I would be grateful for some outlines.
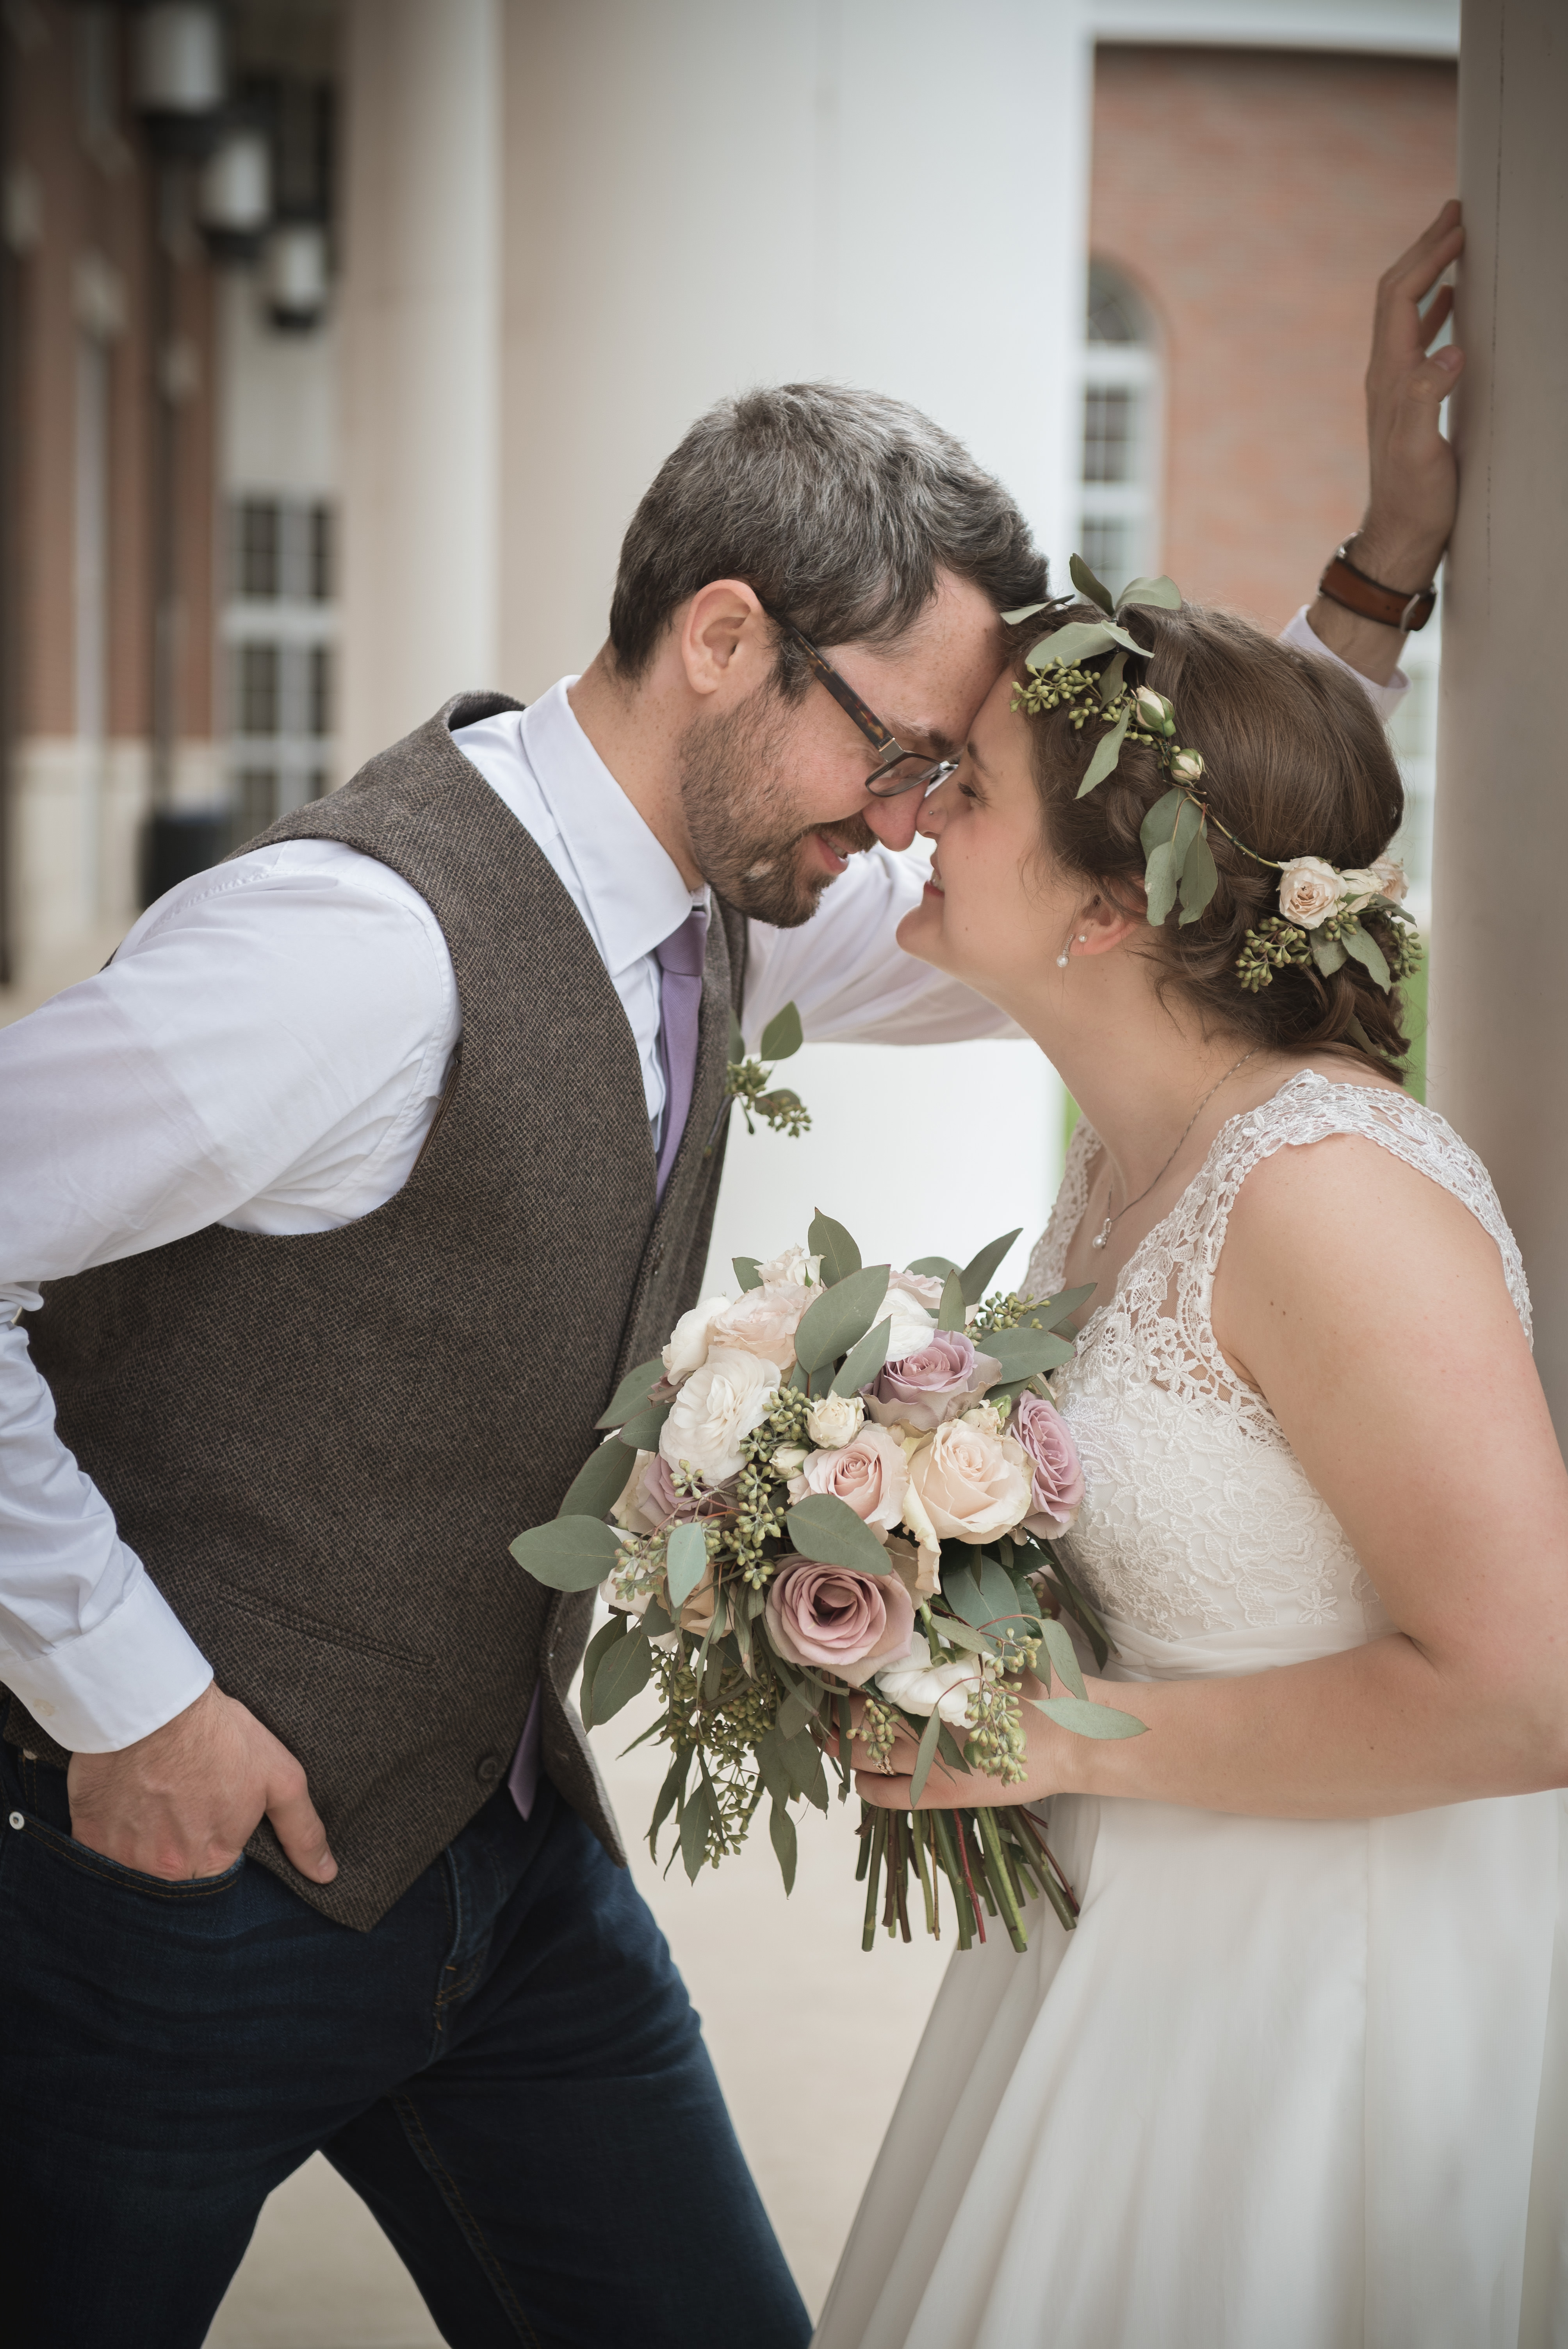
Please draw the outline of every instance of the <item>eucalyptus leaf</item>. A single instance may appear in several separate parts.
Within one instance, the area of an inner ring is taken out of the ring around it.
[[[640,1626],[634,1626],[619,1642],[608,1649],[595,1674],[593,1690],[593,1720],[597,1725],[607,1722],[647,1685],[652,1671],[651,1643]]]
[[[1333,976],[1343,965],[1346,958],[1346,947],[1341,941],[1324,939],[1314,932],[1310,936],[1310,947],[1315,964],[1324,977]]]
[[[640,1412],[626,1421],[621,1429],[619,1440],[623,1445],[650,1451],[656,1448],[660,1433],[673,1406],[671,1401],[648,1404]]]
[[[1054,607],[1052,602],[1048,600],[1030,604],[1001,613],[999,616],[1005,626],[1019,625],[1041,612]]]
[[[1173,786],[1147,812],[1140,828],[1140,841],[1146,858],[1160,845],[1171,840],[1181,810],[1189,802],[1188,793]]]
[[[1123,688],[1125,678],[1126,654],[1119,652],[1107,663],[1098,678],[1098,689],[1102,705],[1113,701]]]
[[[1119,648],[1147,658],[1145,650],[1127,630],[1108,622],[1103,624],[1069,623],[1037,642],[1026,656],[1026,665],[1037,672],[1057,664],[1070,666]]]
[[[939,1757],[956,1772],[962,1774],[966,1771],[967,1765],[964,1751],[947,1724],[944,1722],[938,1734],[937,1748]]]
[[[1087,1634],[1099,1668],[1103,1671],[1110,1653],[1110,1640],[1098,1611],[1072,1580],[1052,1550],[1047,1550],[1050,1574],[1060,1603]]]
[[[797,1863],[797,1830],[785,1806],[775,1797],[771,1806],[769,1821],[770,1838],[779,1867],[787,1897],[792,1892]]]
[[[1086,600],[1094,604],[1109,618],[1117,608],[1115,599],[1081,557],[1075,554],[1069,557],[1068,570],[1073,582]]]
[[[1049,1310],[1047,1327],[1053,1330],[1058,1330],[1095,1291],[1097,1284],[1088,1283],[1062,1292],[1046,1301]]]
[[[819,1209],[815,1214],[808,1234],[808,1251],[820,1257],[820,1277],[824,1287],[830,1287],[861,1269],[861,1257],[857,1244],[844,1226],[826,1216]]]
[[[978,1631],[1012,1640],[1033,1633],[1036,1619],[1023,1611],[1011,1578],[998,1563],[975,1552],[975,1565],[943,1574],[942,1594],[955,1614]]]
[[[748,1256],[738,1256],[732,1259],[732,1268],[742,1293],[749,1292],[762,1285],[758,1259]]]
[[[1215,894],[1219,877],[1216,863],[1205,834],[1201,828],[1192,840],[1183,864],[1181,882],[1181,910],[1179,926],[1185,926],[1199,919]]]
[[[978,1342],[979,1350],[1001,1363],[1001,1382],[1011,1384],[1054,1369],[1071,1359],[1074,1350],[1072,1342],[1049,1331],[1019,1328],[986,1333]]]
[[[1132,715],[1130,704],[1121,713],[1111,729],[1101,736],[1077,793],[1080,799],[1094,790],[1116,769]]]
[[[953,1260],[942,1256],[930,1256],[913,1261],[907,1268],[910,1272],[923,1276],[944,1279],[950,1274],[959,1269]]]
[[[661,1356],[639,1364],[621,1381],[610,1403],[594,1423],[598,1429],[617,1428],[646,1405],[652,1388],[665,1379],[665,1366]]]
[[[604,1579],[622,1555],[622,1546],[609,1526],[598,1519],[583,1516],[560,1518],[521,1534],[509,1545],[511,1556],[537,1580],[551,1588],[569,1592],[590,1588]]]
[[[1058,1619],[1047,1619],[1043,1627],[1042,1639],[1052,1670],[1075,1698],[1087,1701],[1085,1685],[1070,1635],[1065,1626]]]
[[[706,1538],[701,1524],[688,1522],[676,1526],[668,1537],[665,1563],[671,1609],[678,1619],[679,1611],[701,1582],[709,1564]]]
[[[807,1775],[801,1791],[806,1800],[826,1815],[830,1806],[830,1795],[820,1750],[813,1741],[807,1741],[809,1751],[806,1767]]]
[[[1148,857],[1145,876],[1148,923],[1155,926],[1161,926],[1169,916],[1176,898],[1179,873],[1174,862],[1171,843],[1168,843],[1156,848]]]
[[[965,1326],[965,1299],[964,1284],[960,1274],[951,1273],[945,1278],[938,1309],[936,1328],[945,1332],[962,1332]]]
[[[879,1322],[851,1350],[829,1390],[832,1394],[852,1395],[872,1383],[881,1371],[885,1361],[892,1324],[890,1317]]]
[[[992,1240],[980,1249],[964,1268],[960,1276],[965,1301],[968,1305],[978,1304],[1008,1251],[1021,1235],[1022,1226]]]
[[[579,1691],[579,1711],[585,1730],[593,1726],[593,1682],[599,1666],[608,1650],[625,1637],[629,1618],[616,1610],[589,1642],[583,1657]]]
[[[855,1270],[826,1289],[807,1309],[794,1334],[797,1362],[809,1375],[847,1353],[871,1327],[886,1297],[890,1267],[885,1265]]]
[[[738,1018],[732,1006],[729,1012],[728,1035],[728,1061],[733,1065],[742,1062],[747,1058],[744,1036]]]
[[[1055,1699],[1028,1699],[1035,1708],[1074,1733],[1104,1740],[1122,1739],[1146,1733],[1146,1725],[1130,1714],[1072,1696]]]
[[[692,1749],[688,1747],[679,1753],[672,1763],[657,1796],[646,1835],[651,1855],[657,1860],[656,1837],[665,1821],[684,1790],[692,1758]]]
[[[764,1028],[759,1042],[758,1056],[764,1061],[776,1062],[792,1056],[800,1049],[804,1041],[801,1019],[796,1004],[791,1000],[783,1007]]]
[[[815,1718],[817,1709],[814,1696],[806,1688],[796,1688],[786,1697],[776,1717],[775,1725],[782,1742],[788,1744],[796,1739],[808,1722]]]
[[[1191,797],[1186,797],[1178,813],[1171,838],[1171,861],[1178,874],[1183,869],[1192,841],[1199,835],[1202,823],[1202,810]]]
[[[1130,582],[1119,599],[1118,612],[1130,605],[1181,610],[1183,599],[1175,583],[1167,575],[1153,578],[1140,577]]]
[[[682,1808],[679,1835],[679,1847],[688,1879],[694,1883],[704,1862],[711,1802],[706,1783],[699,1782]]]
[[[887,1551],[869,1527],[848,1504],[830,1494],[809,1494],[786,1513],[785,1525],[796,1554],[811,1560],[882,1578],[892,1571]]]
[[[942,1725],[941,1714],[934,1707],[920,1739],[914,1768],[912,1774],[909,1797],[912,1807],[919,1802],[935,1756],[938,1738]]]
[[[943,1638],[952,1646],[971,1653],[990,1654],[995,1652],[995,1642],[985,1630],[970,1624],[961,1616],[940,1615],[933,1619]]]
[[[634,1454],[619,1437],[612,1435],[593,1451],[567,1490],[557,1513],[558,1517],[576,1516],[606,1517],[624,1490],[634,1466]]]
[[[1392,979],[1386,957],[1377,941],[1368,931],[1358,926],[1345,935],[1343,941],[1346,953],[1362,964],[1377,986],[1386,992],[1391,990]]]
[[[785,1741],[779,1737],[776,1729],[770,1728],[757,1744],[755,1750],[758,1770],[764,1787],[778,1804],[794,1797],[794,1781],[786,1758]]]

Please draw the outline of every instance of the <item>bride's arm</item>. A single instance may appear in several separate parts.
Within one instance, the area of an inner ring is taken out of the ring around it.
[[[1335,1512],[1399,1630],[1343,1654],[1258,1674],[1173,1683],[1091,1683],[1091,1692],[1137,1712],[1150,1733],[1121,1744],[1099,1744],[1068,1735],[1028,1708],[1029,1782],[1013,1790],[979,1776],[931,1787],[936,1803],[1017,1801],[1056,1791],[1150,1798],[1222,1811],[1304,1818],[1377,1816],[1568,1784],[1568,1477],[1493,1242],[1454,1197],[1372,1143],[1346,1136],[1303,1149],[1283,1149],[1249,1175],[1232,1218],[1215,1290],[1213,1326],[1228,1357],[1264,1393],[1312,1482]],[[863,1775],[860,1785],[871,1799],[907,1800],[907,1781]]]

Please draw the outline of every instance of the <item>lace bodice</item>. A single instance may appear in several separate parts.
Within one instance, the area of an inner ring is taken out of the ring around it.
[[[1342,1528],[1301,1467],[1264,1399],[1235,1380],[1218,1347],[1210,1320],[1213,1284],[1231,1211],[1247,1173],[1277,1149],[1353,1133],[1385,1148],[1460,1199],[1498,1244],[1510,1293],[1529,1335],[1530,1306],[1521,1258],[1485,1168],[1441,1117],[1402,1094],[1300,1073],[1267,1102],[1225,1123],[1192,1183],[1126,1263],[1113,1293],[1086,1324],[1073,1359],[1052,1377],[1053,1398],[1073,1429],[1086,1472],[1086,1500],[1073,1532],[1059,1544],[1066,1565],[1109,1618],[1130,1670],[1154,1672],[1253,1668],[1268,1655],[1314,1654],[1357,1644],[1387,1627],[1387,1619]],[[1050,1224],[1031,1257],[1026,1291],[1043,1296],[1061,1289],[1068,1249],[1085,1210],[1098,1137],[1082,1123],[1075,1133]]]

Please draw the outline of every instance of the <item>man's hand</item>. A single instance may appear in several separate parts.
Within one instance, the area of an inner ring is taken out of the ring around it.
[[[270,1817],[285,1854],[301,1875],[325,1884],[338,1873],[299,1763],[244,1706],[211,1684],[192,1704],[150,1735],[119,1752],[73,1754],[67,1777],[73,1835],[79,1842],[133,1869],[174,1880],[221,1874],[232,1863],[263,1816]]]
[[[1377,290],[1371,355],[1366,378],[1370,492],[1366,516],[1350,554],[1357,567],[1383,585],[1416,593],[1433,578],[1451,532],[1457,499],[1457,471],[1453,450],[1439,429],[1439,410],[1463,367],[1463,354],[1451,345],[1427,356],[1453,307],[1452,290],[1442,286],[1424,314],[1419,305],[1463,249],[1459,203],[1450,200],[1429,228],[1383,277]],[[1315,634],[1351,665],[1383,682],[1392,676],[1404,638],[1399,631],[1363,618],[1320,595],[1308,614]]]

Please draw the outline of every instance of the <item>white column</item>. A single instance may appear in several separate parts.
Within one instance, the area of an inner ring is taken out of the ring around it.
[[[1460,74],[1460,178],[1468,229],[1456,329],[1468,358],[1455,406],[1462,489],[1445,592],[1434,874],[1431,1098],[1488,1164],[1522,1248],[1535,1299],[1537,1357],[1561,1437],[1568,1429],[1568,1224],[1563,1195],[1568,1145],[1563,1019],[1568,1000],[1568,933],[1563,904],[1568,850],[1559,639],[1568,529],[1568,304],[1562,259],[1568,238],[1568,179],[1562,144],[1568,114],[1568,19],[1559,0],[1464,0]]]
[[[420,721],[455,689],[497,682],[498,549],[501,524],[498,443],[500,151],[500,0],[351,0],[346,11],[347,152],[345,230],[343,435],[344,585],[343,772]]]

